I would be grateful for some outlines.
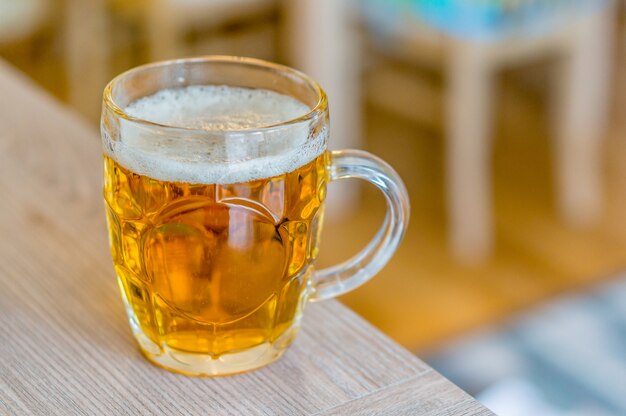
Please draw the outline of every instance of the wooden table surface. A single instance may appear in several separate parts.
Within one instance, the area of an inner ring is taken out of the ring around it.
[[[159,369],[146,361],[135,346],[125,316],[110,261],[101,193],[101,157],[99,133],[6,64],[0,64],[0,415],[69,415],[207,414],[294,415],[306,414],[327,415],[489,415],[493,413],[335,300],[307,306],[301,335],[281,360],[256,372],[218,379],[185,377]]]

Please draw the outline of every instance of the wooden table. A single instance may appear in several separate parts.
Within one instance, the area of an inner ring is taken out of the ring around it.
[[[336,301],[308,305],[300,337],[281,360],[259,371],[221,379],[192,378],[170,373],[147,363],[134,345],[118,293],[109,255],[101,196],[101,151],[97,132],[12,69],[0,61],[0,283],[0,414],[15,415],[92,414],[119,415],[160,414],[344,415],[348,414],[443,415],[488,415],[493,414],[447,380]]]

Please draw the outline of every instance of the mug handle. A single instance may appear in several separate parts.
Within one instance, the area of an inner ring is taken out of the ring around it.
[[[370,279],[384,267],[396,250],[406,230],[408,223],[410,208],[409,198],[404,184],[399,176],[392,167],[381,159],[365,151],[349,149],[345,150],[332,151],[329,172],[329,177],[331,181],[350,178],[359,178],[371,183],[381,190],[386,200],[387,209],[383,224],[374,237],[363,250],[350,259],[334,266],[314,272],[312,285],[313,290],[309,300],[314,301],[329,299],[343,294],[361,285]]]

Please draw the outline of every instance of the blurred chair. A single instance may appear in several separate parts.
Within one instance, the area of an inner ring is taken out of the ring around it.
[[[20,69],[39,83],[50,86],[54,84],[56,71],[54,52],[56,39],[54,33],[55,14],[52,5],[54,0],[0,0],[0,57]],[[52,88],[56,93],[62,93],[62,88],[56,89]]]
[[[110,77],[111,59],[116,45],[112,41],[115,34],[114,17],[132,25],[135,36],[148,47],[147,58],[152,61],[179,57],[198,53],[190,50],[188,38],[191,32],[200,32],[222,27],[260,19],[270,15],[276,9],[274,0],[73,0],[65,0],[66,47],[70,104],[92,120],[98,116],[100,103],[95,97],[100,96],[103,88]],[[262,53],[262,48],[257,48],[257,55]],[[140,60],[131,64],[136,65],[144,62]],[[250,55],[255,55],[255,51],[251,51]]]
[[[156,60],[167,59],[178,56],[184,56],[187,49],[184,40],[184,35],[191,30],[205,30],[209,28],[223,26],[231,23],[261,18],[272,14],[276,9],[276,0],[155,0],[148,3],[145,9],[146,25],[148,33],[151,59]]]
[[[493,75],[498,69],[519,65],[542,56],[552,54],[562,58],[559,73],[555,78],[555,110],[554,114],[556,178],[559,208],[568,222],[579,227],[589,224],[599,217],[602,202],[601,159],[601,144],[608,115],[614,2],[598,0],[512,1],[472,2],[453,0],[436,2],[421,0],[406,0],[384,1],[364,1],[364,20],[380,46],[401,55],[409,55],[419,60],[441,60],[447,77],[445,120],[447,143],[446,158],[449,237],[452,250],[459,258],[470,262],[484,259],[492,249],[494,235],[489,164],[493,86]]]
[[[49,14],[50,8],[49,0],[0,0],[0,44],[5,44],[21,40],[27,37],[36,31],[46,20]]]

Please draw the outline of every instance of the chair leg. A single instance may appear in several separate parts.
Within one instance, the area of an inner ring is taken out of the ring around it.
[[[289,0],[285,2],[286,9],[288,38],[287,53],[291,65],[307,73],[317,80],[328,94],[331,125],[330,144],[332,148],[358,148],[362,142],[361,137],[361,86],[359,56],[360,46],[357,28],[352,25],[353,0]],[[327,203],[326,219],[332,221],[338,221],[350,214],[358,203],[359,189],[356,183],[338,183],[331,186]]]
[[[86,1],[82,0],[66,0],[64,13],[65,27],[65,55],[67,71],[68,97],[70,104],[82,114],[90,119],[95,120],[99,117],[101,104],[100,98],[108,78],[109,39],[107,13],[105,1],[101,0]]]
[[[448,62],[448,89],[446,107],[447,148],[446,152],[447,188],[449,228],[449,240],[454,254],[461,260],[467,262],[478,262],[489,256],[493,243],[493,228],[490,171],[490,136],[492,97],[492,69],[489,64],[487,46],[468,41],[456,40],[450,49],[450,56]]]
[[[154,0],[152,4],[146,8],[145,20],[144,23],[149,45],[150,60],[155,61],[177,58],[185,55],[180,39],[178,19],[176,15],[175,4],[170,0]]]
[[[572,29],[568,53],[559,82],[558,112],[556,130],[556,180],[559,208],[566,221],[575,226],[588,226],[599,218],[602,208],[602,140],[608,124],[608,115],[610,107],[610,85],[613,26],[613,17],[609,9],[587,17]]]

